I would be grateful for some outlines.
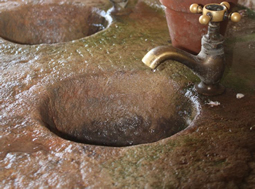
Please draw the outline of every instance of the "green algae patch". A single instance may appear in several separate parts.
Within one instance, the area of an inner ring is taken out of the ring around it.
[[[255,90],[255,88],[254,83],[250,82],[245,78],[244,78],[241,76],[234,74],[230,75],[227,75],[229,76],[225,79],[224,79],[222,83],[229,88],[231,88],[238,92],[239,90],[239,92],[243,92],[244,94],[244,92],[253,93]],[[254,79],[252,80],[255,80],[255,76]]]
[[[182,172],[181,170],[183,166],[192,166],[187,162],[191,161],[190,159],[192,156],[192,161],[200,162],[201,157],[195,157],[200,155],[197,152],[197,146],[202,146],[200,145],[205,143],[200,139],[189,136],[185,136],[175,137],[174,140],[168,139],[163,142],[156,144],[154,143],[146,145],[138,146],[126,149],[122,156],[117,159],[113,159],[103,163],[103,168],[107,170],[110,175],[114,178],[114,183],[120,184],[119,187],[125,187],[127,183],[131,182],[135,186],[139,186],[139,182],[142,182],[145,177],[149,178],[148,181],[148,185],[154,188],[161,188],[167,186],[170,188],[174,188],[179,186],[179,180],[181,180],[181,177],[187,177],[189,174],[189,172]],[[187,149],[193,149],[194,147],[194,151],[190,150],[187,154]]]
[[[237,43],[246,42],[250,42],[255,41],[255,33],[251,33],[253,34],[237,37],[235,37],[227,38],[226,42],[225,40],[226,46],[231,47],[231,45],[233,45]]]
[[[232,32],[230,36],[226,39],[225,44],[226,48],[225,53],[226,51],[226,61],[227,65],[223,80],[223,83],[226,87],[234,89],[235,91],[252,93],[255,89],[254,81],[255,79],[254,71],[255,73],[254,58],[255,41],[254,26],[254,18],[250,16],[246,16],[238,23],[229,27],[229,31],[228,33]]]
[[[118,188],[126,188],[131,185],[138,188],[141,187],[140,183],[144,183],[146,182],[148,186],[155,188],[160,188],[164,185],[174,186],[178,183],[174,176],[171,171],[168,167],[163,165],[165,160],[164,161],[164,156],[166,153],[166,146],[162,145],[158,145],[153,147],[149,146],[142,146],[128,149],[125,153],[121,158],[106,162],[102,165],[104,169],[106,169],[113,179],[113,181]],[[165,180],[165,176],[166,170],[168,175],[171,175],[171,179]]]

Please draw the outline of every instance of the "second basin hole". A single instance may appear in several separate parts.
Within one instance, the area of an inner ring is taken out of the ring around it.
[[[106,28],[110,24],[110,20],[103,12],[96,8],[79,4],[29,4],[27,5],[21,5],[13,9],[7,10],[0,12],[0,36],[5,39],[16,43],[32,45],[37,44],[50,44],[54,43],[65,42],[89,36],[98,32]]]

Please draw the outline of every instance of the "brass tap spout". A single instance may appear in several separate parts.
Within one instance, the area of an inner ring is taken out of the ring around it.
[[[219,29],[220,25],[219,22],[225,19],[225,16],[228,16],[226,12],[229,6],[228,2],[224,2],[220,4],[211,4],[205,5],[203,11],[206,15],[201,16],[200,21],[201,24],[209,24],[208,29],[208,33],[202,37],[202,44],[200,53],[196,56],[177,48],[170,46],[160,46],[155,48],[151,50],[146,54],[142,60],[144,64],[154,70],[162,63],[167,60],[173,60],[177,61],[191,69],[200,79],[201,81],[200,83],[195,85],[196,90],[201,94],[206,95],[216,95],[220,94],[224,92],[225,88],[219,83],[224,73],[225,67],[225,56],[223,46],[224,41],[223,36],[219,33]],[[191,10],[201,12],[203,8],[196,4],[191,5]],[[240,17],[238,17],[237,13],[233,13],[231,17],[233,17],[232,21],[236,22],[240,20]]]
[[[224,72],[225,63],[224,62],[224,55],[222,50],[222,53],[213,55],[206,55],[203,48],[200,54],[196,56],[186,52],[186,51],[176,48],[172,46],[160,46],[151,50],[146,54],[142,60],[144,64],[151,68],[151,69],[155,70],[159,65],[167,60],[174,60],[188,67],[199,77],[201,81],[196,87],[198,92],[204,95],[212,95],[219,94],[224,92],[224,88],[219,84],[220,79],[221,79]]]
[[[197,57],[186,52],[180,49],[175,48],[172,46],[159,46],[151,50],[144,56],[142,60],[144,64],[151,68],[153,70],[157,68],[160,64],[167,60],[174,60],[180,62],[188,67],[192,69],[193,68],[197,67],[198,58]]]

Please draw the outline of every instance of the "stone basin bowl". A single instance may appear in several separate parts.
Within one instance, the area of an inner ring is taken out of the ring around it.
[[[173,135],[186,128],[192,121],[196,115],[197,111],[192,101],[181,92],[180,88],[176,83],[165,76],[140,72],[133,73],[127,72],[118,72],[109,74],[95,74],[86,76],[82,76],[64,80],[47,88],[47,97],[40,106],[40,113],[42,121],[46,127],[59,136],[66,139],[87,144],[118,147],[155,142],[159,140]]]
[[[44,43],[49,44],[69,41],[82,38],[96,33],[106,28],[110,23],[110,19],[105,12],[93,7],[80,4],[30,4],[26,5],[18,6],[17,7],[6,10],[0,12],[0,36],[5,39],[16,43],[32,45],[35,44],[40,44]]]

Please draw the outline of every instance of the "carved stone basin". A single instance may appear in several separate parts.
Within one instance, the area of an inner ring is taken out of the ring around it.
[[[98,9],[80,4],[49,4],[31,5],[32,4],[20,6],[0,12],[0,36],[5,39],[14,42],[22,44],[31,44],[29,45],[45,43],[49,44],[54,43],[65,42],[85,37],[93,34],[106,28],[109,23],[106,18],[102,11],[99,11]]]
[[[172,135],[186,128],[190,123],[197,113],[196,109],[190,99],[180,92],[180,89],[176,83],[165,76],[154,74],[117,72],[110,74],[98,74],[68,79],[52,86],[48,87],[48,96],[41,106],[40,111],[43,123],[54,133],[63,138],[74,141],[88,144],[112,146],[126,146],[154,142]]]

